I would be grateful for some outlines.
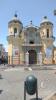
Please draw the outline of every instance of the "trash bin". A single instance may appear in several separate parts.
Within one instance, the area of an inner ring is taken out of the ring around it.
[[[36,93],[37,85],[37,78],[36,78],[32,75],[31,75],[27,77],[25,83],[26,92],[31,95],[35,94]]]

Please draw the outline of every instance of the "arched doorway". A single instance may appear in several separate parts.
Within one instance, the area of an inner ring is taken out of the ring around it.
[[[29,52],[29,64],[37,64],[37,54],[35,50],[31,50],[27,51]]]

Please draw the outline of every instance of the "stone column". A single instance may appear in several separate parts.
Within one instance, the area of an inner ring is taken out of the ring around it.
[[[39,63],[39,56],[37,52],[37,66]]]
[[[39,55],[39,64],[42,65],[42,52],[40,52]]]
[[[42,52],[41,52],[39,53],[38,54],[38,64],[42,65]]]
[[[29,54],[27,50],[25,57],[26,64],[28,67],[29,63]]]

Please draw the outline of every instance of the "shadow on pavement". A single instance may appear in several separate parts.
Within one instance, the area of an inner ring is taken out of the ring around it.
[[[0,95],[3,91],[4,90],[0,90]]]
[[[0,75],[0,79],[3,79],[1,73]]]

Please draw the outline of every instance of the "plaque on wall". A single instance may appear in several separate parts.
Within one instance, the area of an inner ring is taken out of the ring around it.
[[[19,48],[18,47],[14,47],[13,50],[13,56],[15,56],[19,55]]]

